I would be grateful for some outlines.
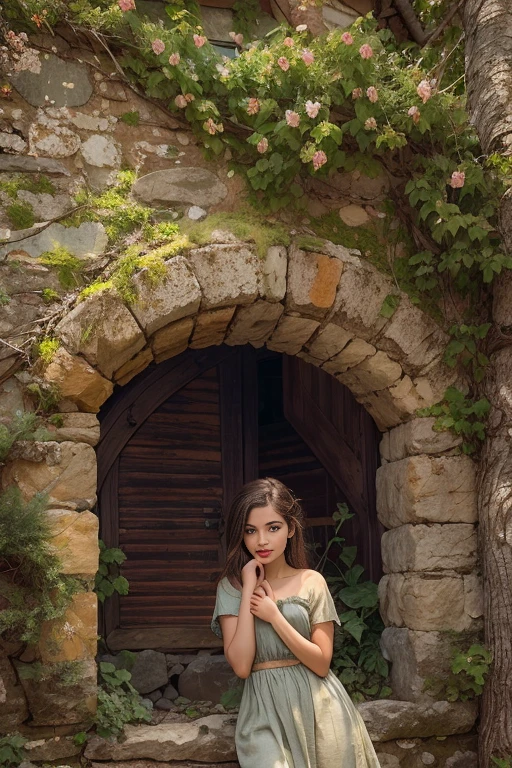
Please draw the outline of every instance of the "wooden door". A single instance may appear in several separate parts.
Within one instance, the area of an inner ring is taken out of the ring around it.
[[[107,546],[120,546],[128,557],[121,570],[130,583],[129,594],[107,600],[104,628],[111,648],[181,648],[218,646],[218,641],[208,629],[215,600],[215,583],[225,558],[223,531],[223,510],[239,487],[247,480],[256,476],[250,450],[244,451],[243,433],[249,433],[251,393],[244,392],[243,364],[248,355],[239,348],[224,348],[202,353],[190,351],[177,360],[155,366],[119,393],[102,418],[102,437],[99,448],[100,484],[99,497],[102,537]]]
[[[237,490],[249,480],[270,475],[282,480],[304,501],[308,526],[316,541],[327,540],[333,528],[328,528],[337,501],[346,500],[357,516],[352,539],[374,577],[380,566],[374,492],[378,434],[369,416],[340,383],[303,361],[250,347],[217,347],[203,351],[189,350],[178,357],[151,367],[115,393],[100,416],[102,427],[98,452],[101,535],[107,546],[120,546],[128,556],[121,573],[129,579],[130,594],[107,600],[103,631],[112,650],[150,648],[171,650],[219,646],[219,641],[208,628],[215,601],[215,582],[225,560],[223,516]],[[280,400],[280,416],[276,420],[261,418],[262,398],[270,384],[259,375],[262,362],[271,358],[279,362],[279,381],[273,385]]]

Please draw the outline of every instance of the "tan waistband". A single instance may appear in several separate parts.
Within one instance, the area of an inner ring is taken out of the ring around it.
[[[300,664],[301,662],[297,659],[282,659],[280,660],[276,660],[258,663],[253,665],[252,672],[264,669],[284,667]]]

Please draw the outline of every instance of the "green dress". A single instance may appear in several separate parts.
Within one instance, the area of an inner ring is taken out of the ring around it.
[[[238,758],[241,768],[379,768],[379,762],[363,721],[342,684],[331,670],[325,678],[318,675],[302,664],[254,671],[245,681],[236,728],[235,739]],[[340,624],[333,600],[323,576],[317,573],[306,579],[297,595],[276,600],[279,609],[291,625],[308,640],[311,636],[311,628],[314,624],[332,620]],[[296,658],[269,623],[255,617],[256,655],[253,663]],[[222,615],[238,615],[242,594],[225,578],[218,584],[216,604],[211,624],[213,632],[222,639],[222,633],[218,617]]]

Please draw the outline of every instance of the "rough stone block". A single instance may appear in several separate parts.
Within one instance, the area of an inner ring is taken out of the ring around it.
[[[93,365],[97,367],[108,378],[112,378],[113,373],[145,346],[146,340],[139,326],[126,306],[115,292],[106,290],[95,294],[81,302],[57,325],[56,331],[72,354],[81,354]]]
[[[395,572],[453,570],[460,572],[470,572],[475,568],[477,559],[477,535],[475,527],[469,524],[419,525],[406,524],[385,532],[382,538],[382,547],[383,569],[385,573]]]
[[[230,244],[209,245],[190,251],[189,258],[203,293],[203,305],[206,309],[243,304],[251,304],[259,293],[261,264],[256,253],[244,243]]]
[[[360,338],[354,338],[341,351],[325,363],[322,368],[328,372],[336,376],[357,365],[370,356],[374,355],[376,351],[375,347]]]
[[[453,649],[453,640],[448,633],[416,631],[405,628],[388,627],[383,630],[380,643],[384,657],[391,662],[391,670],[390,675],[393,698],[406,701],[419,702],[427,702],[432,701],[433,695],[424,689],[426,679],[431,678],[445,679],[450,671]]]
[[[54,440],[58,441],[79,442],[88,444],[94,446],[99,442],[100,436],[100,424],[95,414],[89,413],[74,413],[65,413],[55,414],[61,421],[61,426],[57,427],[51,423],[47,423],[45,426],[52,434]]]
[[[318,334],[314,340],[308,345],[308,351],[312,357],[319,359],[321,361],[326,361],[338,354],[348,343],[353,338],[352,335],[339,326],[333,323],[328,323]]]
[[[135,661],[131,670],[131,683],[140,694],[146,694],[167,685],[169,676],[167,670],[167,666],[165,654],[152,650],[144,650],[136,655]]]
[[[70,355],[62,346],[57,351],[44,373],[45,380],[57,386],[62,397],[70,400],[87,412],[96,413],[105,400],[112,394],[113,384],[107,379],[103,377],[82,358]]]
[[[367,341],[373,340],[389,320],[379,315],[384,301],[390,293],[394,293],[396,289],[392,281],[370,265],[361,261],[358,266],[351,264],[346,264],[338,286],[338,291],[330,321],[339,325],[349,332]]]
[[[439,454],[459,446],[462,442],[462,437],[454,435],[450,430],[438,431],[433,430],[436,419],[435,417],[423,417],[414,419],[391,430],[383,436],[380,446],[381,456],[388,461],[397,461],[412,455],[425,454]]]
[[[250,306],[239,308],[229,328],[225,342],[229,345],[240,345],[248,343],[257,348],[262,347],[273,331],[284,310],[283,304],[277,303],[271,303],[263,300],[259,300]]]
[[[475,467],[469,456],[435,457],[419,455],[383,465],[377,471],[377,510],[379,518],[385,527],[390,528],[407,523],[430,523],[434,522],[473,523],[477,520],[475,485]]]
[[[266,344],[269,349],[291,355],[297,354],[319,326],[320,323],[316,320],[305,318],[283,315],[270,339]]]
[[[96,656],[98,632],[97,623],[97,595],[93,592],[81,592],[74,595],[63,617],[52,621],[45,622],[43,626],[38,644],[38,648],[43,664],[48,664],[66,661],[86,661]]]
[[[195,760],[213,762],[225,762],[236,759],[235,740],[235,730],[236,718],[229,715],[211,715],[186,723],[170,723],[159,725],[137,726],[126,726],[124,730],[124,742],[111,742],[95,736],[88,740],[85,755],[87,759],[111,760],[144,759],[153,759],[161,761]]]
[[[79,575],[89,579],[93,579],[98,569],[99,552],[98,541],[99,521],[97,516],[89,511],[80,512],[58,509],[45,511],[46,518],[50,526],[51,532],[50,544],[54,552],[59,558],[61,562],[61,573]]]
[[[386,353],[378,350],[375,354],[367,358],[357,365],[351,368],[346,372],[337,375],[338,380],[351,389],[355,394],[363,395],[371,392],[384,389],[395,384],[402,374],[401,366],[396,362],[390,359]],[[343,355],[342,351],[339,355]]]
[[[11,253],[14,259],[19,255],[36,258],[48,251],[52,251],[58,246],[63,247],[79,259],[92,259],[97,257],[105,251],[108,243],[108,238],[103,224],[96,222],[84,222],[78,227],[66,227],[56,222],[41,230],[39,225],[26,230],[12,231],[11,236],[12,243],[8,242],[0,246],[0,259]],[[34,273],[31,280],[35,279]],[[40,271],[41,276],[45,273]]]
[[[223,655],[214,656],[199,656],[187,666],[186,670],[179,676],[179,694],[192,700],[209,701],[220,703],[221,695],[236,685],[237,679],[235,674]]]
[[[198,281],[186,259],[180,255],[167,261],[165,276],[155,285],[149,280],[147,270],[143,270],[136,275],[133,280],[137,293],[137,301],[131,306],[131,310],[147,336],[151,335],[161,328],[184,317],[195,314],[199,308],[201,300],[201,292]]]
[[[328,255],[304,251],[293,245],[289,251],[288,274],[288,286],[286,304],[289,311],[299,311],[301,315],[318,319],[322,319],[332,305],[336,296],[336,290],[343,268],[343,262],[336,258],[330,258]]]
[[[27,703],[23,689],[17,679],[14,671],[8,658],[0,653],[0,735],[5,735],[18,730],[18,726],[28,718],[29,714]]]
[[[473,701],[452,703],[445,701],[440,701],[429,704],[423,704],[386,700],[364,702],[358,705],[358,709],[364,720],[371,739],[376,742],[384,742],[396,739],[402,739],[423,738],[431,736],[443,736],[467,733],[474,725],[478,712],[478,704]]]
[[[197,317],[192,338],[190,342],[190,347],[195,349],[204,348],[215,345],[219,345],[223,343],[227,330],[235,311],[235,307],[227,307],[218,310],[214,310],[200,313]]]
[[[29,676],[23,676],[22,668],[31,666],[19,662],[15,662],[27,698],[31,717],[31,727],[44,726],[60,726],[76,723],[89,722],[96,709],[97,695],[97,667],[95,662],[92,658],[81,662],[81,677],[80,682],[72,686],[64,686],[56,685],[55,679],[50,676],[38,682]],[[52,664],[45,667],[47,672],[52,673]]]
[[[47,99],[57,107],[72,107],[84,105],[90,98],[93,92],[93,87],[89,77],[87,66],[83,63],[64,60],[52,54],[40,55],[41,69],[37,72],[25,70],[11,76],[12,83],[20,95],[30,104],[35,107],[47,105]],[[73,83],[72,89],[67,87],[67,83]]]
[[[38,462],[17,459],[7,464],[3,471],[2,480],[4,485],[17,484],[24,498],[28,500],[36,493],[48,494],[49,504],[63,507],[85,509],[92,507],[96,498],[97,468],[95,451],[91,446],[83,443],[64,442],[59,444],[59,456],[58,463],[54,463],[54,458],[49,456],[44,461]]]
[[[227,187],[212,171],[198,167],[183,167],[156,171],[141,177],[135,183],[132,191],[134,195],[146,203],[152,205],[156,203],[168,203],[191,204],[206,207],[220,203],[226,196],[228,192]]]
[[[194,322],[193,318],[184,318],[156,332],[151,341],[152,348],[155,360],[158,363],[175,356],[181,353],[187,349],[189,343],[189,339],[194,326]]]
[[[436,359],[441,359],[449,339],[448,335],[442,331],[435,321],[412,303],[406,296],[402,296],[400,303],[379,340],[379,347],[401,362],[407,373],[417,372]]]
[[[145,348],[117,370],[114,374],[114,378],[117,383],[123,386],[138,374],[144,370],[153,360],[153,354],[151,348]]]
[[[427,572],[424,573],[396,573],[384,576],[380,581],[379,588],[380,611],[386,626],[407,627],[411,629],[423,631],[445,631],[452,630],[460,632],[476,628],[476,620],[482,616],[481,586],[474,574],[462,575],[453,572],[443,574]]]
[[[287,249],[283,246],[271,246],[268,250],[261,266],[260,289],[260,293],[261,297],[271,302],[279,302],[284,298],[286,291],[287,263],[288,265]]]

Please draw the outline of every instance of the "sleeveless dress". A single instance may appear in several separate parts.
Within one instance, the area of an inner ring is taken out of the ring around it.
[[[363,720],[340,681],[331,670],[324,679],[302,664],[258,670],[245,679],[235,734],[236,751],[241,768],[379,768],[379,762]],[[305,580],[297,595],[277,600],[278,608],[292,626],[307,639],[311,639],[311,629],[314,624],[332,620],[340,624],[333,600],[324,577],[317,572]],[[256,653],[254,663],[296,658],[269,623],[255,617]],[[222,615],[239,615],[241,593],[224,577],[217,587],[217,598],[211,625],[213,632],[222,639],[222,633],[218,617]]]

